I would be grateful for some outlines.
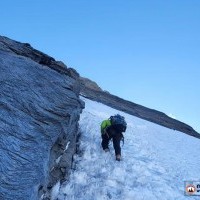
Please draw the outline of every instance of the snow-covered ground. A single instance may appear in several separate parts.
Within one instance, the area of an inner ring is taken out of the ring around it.
[[[200,172],[199,168],[200,160],[200,140],[180,132],[169,129],[163,127],[132,116],[99,103],[94,102],[83,98],[86,103],[86,107],[81,115],[80,124],[81,133],[80,142],[80,154],[75,156],[75,170],[72,170],[70,180],[62,185],[58,195],[57,194],[59,183],[54,189],[53,196],[59,200],[149,200],[177,200],[200,199],[200,196],[189,197],[184,195],[184,181],[192,180],[196,181],[200,181]],[[125,135],[125,142],[122,148],[122,154],[123,160],[119,162],[115,160],[114,149],[110,143],[110,153],[105,153],[101,147],[101,142],[100,127],[101,121],[117,113],[122,114],[126,119],[128,125]]]

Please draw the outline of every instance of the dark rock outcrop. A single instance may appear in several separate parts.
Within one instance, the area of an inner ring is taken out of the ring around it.
[[[82,88],[86,88],[85,87],[89,89],[91,89],[97,91],[103,91],[98,85],[97,83],[87,78],[81,77],[80,78],[80,83]]]
[[[197,138],[200,138],[200,134],[196,132],[193,128],[186,124],[175,119],[171,118],[165,114],[156,110],[145,107],[134,103],[123,99],[100,89],[99,89],[88,87],[88,84],[89,80],[87,80],[87,82],[82,81],[81,88],[81,95],[89,99],[102,103],[111,107],[125,112],[135,116],[149,121],[174,130],[180,131],[189,135],[193,136]]]
[[[57,181],[66,179],[66,174],[71,166],[72,156],[75,151],[79,116],[84,105],[79,98],[79,76],[75,70],[67,68],[63,63],[55,61],[54,59],[32,48],[29,44],[25,44],[11,40],[5,37],[0,37],[0,199],[5,200],[35,200],[42,196],[46,198],[49,190]]]

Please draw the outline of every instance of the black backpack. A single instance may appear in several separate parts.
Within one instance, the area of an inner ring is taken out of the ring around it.
[[[111,123],[113,125],[117,127],[118,127],[118,130],[119,128],[121,132],[125,132],[126,130],[127,124],[124,117],[118,114],[110,117]]]

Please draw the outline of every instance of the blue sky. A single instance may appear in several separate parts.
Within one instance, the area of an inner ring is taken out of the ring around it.
[[[200,126],[199,122],[200,116],[200,94],[199,90],[200,82],[200,0],[170,0],[166,1],[158,0],[127,0],[123,1],[115,0],[103,0],[99,1],[89,0],[61,0],[57,1],[37,0],[2,0],[0,3],[1,12],[0,13],[0,34],[19,41],[30,43],[33,47],[50,55],[57,60],[61,60],[69,67],[73,67],[83,76],[91,79],[97,82],[103,89],[121,97],[150,108],[156,109],[169,115],[173,115],[177,119],[189,124],[200,132]]]

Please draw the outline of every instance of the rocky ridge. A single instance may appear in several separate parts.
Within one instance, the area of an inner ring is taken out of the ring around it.
[[[72,157],[76,150],[76,140],[78,132],[78,123],[80,114],[85,105],[79,98],[79,93],[80,89],[79,76],[75,70],[67,68],[64,64],[41,52],[32,48],[29,44],[17,42],[1,36],[0,37],[0,112],[0,199],[7,200],[19,199],[22,200],[28,200],[45,199],[49,199],[49,192],[54,184],[59,180],[66,180],[68,171],[71,167],[72,161]]]
[[[153,109],[148,108],[132,102],[123,99],[117,96],[113,95],[106,91],[101,90],[103,89],[97,89],[100,88],[100,87],[92,81],[91,80],[91,84],[89,84],[90,80],[88,78],[86,83],[84,83],[84,79],[81,79],[81,95],[87,98],[104,104],[116,109],[146,120],[157,124],[162,126],[182,132],[200,139],[200,134],[197,132],[190,126],[182,122],[172,118],[163,113]],[[92,87],[90,86],[92,85],[96,85],[98,86]],[[87,86],[89,85],[90,87]]]

